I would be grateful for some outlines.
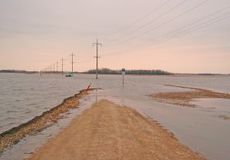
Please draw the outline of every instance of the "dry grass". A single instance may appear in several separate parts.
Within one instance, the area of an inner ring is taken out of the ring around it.
[[[169,86],[183,88],[187,89],[191,89],[191,91],[179,92],[171,92],[159,93],[151,95],[156,101],[167,103],[174,104],[182,106],[195,107],[195,104],[193,104],[190,102],[194,99],[201,98],[219,98],[230,99],[230,94],[225,93],[215,92],[210,90],[197,88],[187,87],[171,85],[166,85]]]

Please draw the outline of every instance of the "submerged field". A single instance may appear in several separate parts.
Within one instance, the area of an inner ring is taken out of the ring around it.
[[[66,127],[72,119],[81,115],[81,112],[87,109],[94,103],[102,99],[106,99],[122,106],[128,106],[135,110],[146,118],[152,119],[157,121],[159,125],[166,129],[168,133],[173,133],[180,143],[187,146],[192,150],[199,153],[208,159],[213,160],[228,160],[230,144],[230,125],[229,121],[230,113],[230,99],[214,98],[210,99],[206,95],[199,98],[192,99],[188,99],[189,104],[193,104],[197,107],[177,107],[179,104],[163,103],[156,101],[148,95],[162,93],[167,93],[190,92],[192,89],[169,86],[165,86],[165,84],[170,84],[178,86],[184,86],[226,94],[230,94],[230,76],[135,76],[125,76],[125,86],[122,86],[122,79],[120,75],[100,75],[97,81],[94,75],[82,75],[78,74],[71,78],[63,78],[58,75],[45,75],[41,77],[36,74],[32,75],[22,74],[0,74],[0,78],[1,86],[0,90],[1,94],[0,99],[0,131],[1,133],[28,121],[60,104],[66,98],[78,93],[81,89],[85,88],[90,84],[95,87],[104,89],[93,92],[79,101],[79,107],[69,111],[65,114],[51,126],[41,131],[25,137],[16,144],[0,153],[0,159],[7,160],[21,160],[27,157],[30,157],[37,148],[41,148],[42,144],[46,143],[48,139],[52,138]],[[124,119],[124,122],[131,121],[135,119]],[[137,135],[130,135],[131,138]],[[115,124],[108,123],[110,126]],[[192,95],[196,96],[196,92]]]

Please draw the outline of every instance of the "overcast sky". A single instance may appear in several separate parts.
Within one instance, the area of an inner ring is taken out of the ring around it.
[[[109,67],[107,68],[118,69],[124,68],[131,69],[163,69],[171,72],[188,73],[205,73],[209,72],[216,73],[230,73],[230,0],[64,0],[0,0],[0,69],[13,69],[40,70],[49,67],[58,61],[60,70],[60,59],[64,57],[64,70],[70,70],[71,52],[75,52],[75,70],[80,71],[84,71],[95,67],[95,49],[92,45],[97,37],[103,45],[99,51],[101,57],[99,63],[100,68]]]

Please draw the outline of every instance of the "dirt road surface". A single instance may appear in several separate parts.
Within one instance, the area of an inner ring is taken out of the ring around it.
[[[190,150],[189,148],[183,145],[170,133],[164,129],[156,122],[147,119],[135,111],[127,107],[122,107],[106,100],[102,100],[93,105],[90,109],[82,113],[79,117],[75,118],[67,128],[62,131],[55,137],[51,139],[33,154],[29,159],[32,160],[203,160],[204,158]]]

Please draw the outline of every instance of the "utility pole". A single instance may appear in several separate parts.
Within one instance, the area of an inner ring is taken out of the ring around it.
[[[55,71],[56,68],[54,63],[53,66],[53,73],[55,73],[56,69]]]
[[[58,74],[58,60],[56,63],[56,71]]]
[[[72,67],[72,74],[73,76],[74,69],[74,65],[73,67],[74,63],[74,56],[76,56],[72,53],[71,55],[72,59],[72,63],[71,61]]]
[[[62,76],[64,73],[64,69],[63,71],[64,65],[64,59],[62,57],[61,61],[62,67]]]
[[[98,55],[98,46],[102,46],[102,43],[100,43],[99,44],[98,39],[96,39],[96,43],[94,43],[92,44],[96,46],[96,57],[95,55],[96,61],[96,79],[98,79],[98,60],[100,57]]]

